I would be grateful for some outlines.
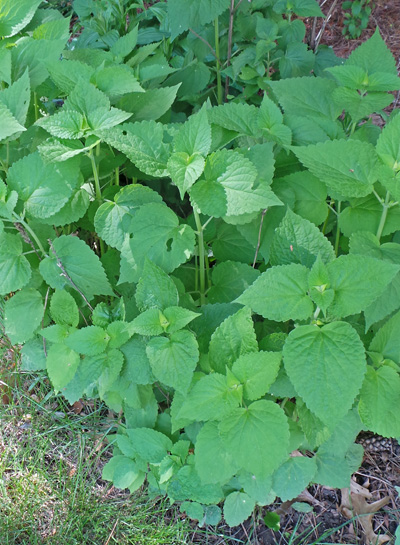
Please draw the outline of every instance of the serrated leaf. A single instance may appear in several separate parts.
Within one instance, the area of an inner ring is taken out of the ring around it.
[[[99,109],[104,110],[110,110],[110,102],[107,96],[93,85],[91,83],[81,80],[76,85],[65,101],[63,107],[63,111],[75,111],[87,117],[90,113]]]
[[[167,164],[170,177],[179,190],[182,199],[185,193],[190,189],[203,172],[205,164],[205,159],[199,154],[188,155],[186,152],[175,152],[170,157]]]
[[[265,95],[259,110],[258,122],[258,126],[265,138],[273,141],[285,146],[286,145],[290,145],[292,141],[292,133],[289,127],[283,124],[283,116],[279,107],[266,95]]]
[[[132,118],[134,121],[151,120],[157,120],[170,109],[176,97],[180,84],[170,87],[148,89],[143,93],[134,93],[127,95],[120,100],[117,105],[121,109],[132,113]]]
[[[80,360],[79,354],[65,345],[63,344],[52,344],[47,352],[47,357],[46,366],[49,377],[56,391],[59,391],[71,381],[74,376],[79,364]]]
[[[369,350],[375,352],[382,354],[384,358],[390,359],[400,365],[400,338],[398,334],[400,323],[400,312],[397,312],[380,328],[374,337],[369,347]]]
[[[249,265],[231,261],[226,261],[213,267],[212,272],[212,285],[207,294],[208,300],[212,303],[225,303],[232,301],[243,293],[259,276],[260,272]]]
[[[318,178],[326,184],[329,193],[333,198],[342,200],[354,197],[362,197],[371,193],[378,175],[377,164],[377,155],[372,145],[364,142],[353,140],[335,140],[304,147],[293,148],[294,152],[301,162]]]
[[[164,129],[163,125],[154,121],[143,121],[139,123],[129,123],[116,127],[103,133],[97,131],[98,136],[102,138],[105,142],[114,147],[126,155],[140,170],[149,175],[157,177],[164,177],[168,176],[167,164],[169,156],[169,146],[163,142]]]
[[[12,114],[8,108],[0,101],[0,140],[7,138],[15,134],[26,130],[17,120]]]
[[[397,116],[385,125],[377,142],[376,149],[378,155],[384,164],[388,166],[396,172],[400,169],[400,116]]]
[[[115,57],[119,57],[124,58],[130,54],[134,49],[137,43],[138,31],[138,25],[132,30],[121,37],[111,46],[110,51]]]
[[[14,163],[8,172],[7,183],[9,187],[17,192],[20,198],[24,203],[26,211],[33,216],[40,219],[49,217],[59,211],[68,200],[78,182],[79,166],[75,161],[71,161],[57,164],[44,163],[39,153],[36,152],[25,157]]]
[[[369,195],[363,198],[350,200],[349,205],[339,214],[339,224],[341,231],[345,236],[349,237],[354,233],[358,231],[368,231],[373,233],[377,233],[382,214],[382,204],[377,200],[375,195]],[[400,229],[400,208],[395,206],[388,209],[386,219],[382,233],[383,236],[390,234]]]
[[[137,285],[135,296],[137,305],[140,310],[145,310],[154,307],[158,308],[162,310],[168,307],[178,305],[179,298],[177,288],[173,281],[161,268],[156,266],[153,262],[146,258],[144,262],[143,273]]]
[[[343,255],[327,265],[327,268],[330,280],[330,287],[334,290],[335,294],[330,310],[331,315],[342,318],[354,314],[356,314],[367,308],[372,302],[380,296],[388,285],[399,271],[400,266],[378,260],[371,257],[356,255]],[[370,278],[374,276],[374,281],[371,285]]]
[[[194,386],[187,395],[178,413],[178,418],[188,419],[194,421],[221,420],[234,409],[238,406],[241,400],[241,395],[237,389],[228,387],[226,376],[214,372],[213,374],[202,377]]]
[[[184,465],[178,472],[174,479],[170,484],[168,488],[168,495],[173,499],[179,501],[183,501],[188,498],[203,504],[212,504],[219,503],[224,496],[223,492],[219,484],[216,483],[204,484],[203,485],[193,465]]]
[[[33,17],[41,1],[42,0],[2,0],[0,4],[0,36],[7,37],[13,36],[22,30],[26,26],[27,26]]]
[[[320,328],[313,325],[305,326],[299,326],[290,333],[285,343],[283,351],[284,364],[289,377],[298,394],[305,402],[308,408],[325,423],[330,426],[338,421],[350,409],[361,386],[366,369],[365,352],[363,345],[355,330],[346,322],[334,322]],[[308,380],[311,373],[313,380]]]
[[[121,347],[121,351],[124,355],[125,359],[125,366],[123,372],[123,377],[126,382],[144,385],[154,382],[149,360],[146,353],[146,349],[147,341],[141,337],[137,336],[134,336],[126,343]]]
[[[309,268],[313,265],[318,254],[324,262],[328,263],[334,259],[335,255],[333,246],[314,224],[294,213],[288,208],[285,216],[275,232],[270,251],[270,259],[271,265],[282,265],[292,263],[299,263]]]
[[[205,156],[209,153],[211,146],[211,128],[208,122],[207,110],[203,107],[197,114],[190,116],[187,122],[182,126],[174,137],[173,142],[173,147],[175,152],[183,152],[190,156],[197,153]]]
[[[187,331],[178,331],[170,336],[170,338],[162,337],[156,337],[150,340],[147,346],[146,352],[149,359],[152,370],[156,378],[168,386],[172,387],[179,392],[186,393],[191,381],[199,356],[198,347],[197,342],[193,334]]]
[[[311,298],[325,314],[327,309],[333,300],[335,292],[330,286],[330,277],[326,266],[321,259],[319,255],[310,272],[308,280],[310,290],[309,294]]]
[[[285,53],[279,60],[279,69],[281,78],[292,78],[309,75],[314,65],[315,59],[313,52],[309,50],[306,44],[297,42],[292,42],[287,45]]]
[[[244,308],[225,319],[214,332],[211,337],[209,348],[209,359],[211,367],[217,372],[222,373],[226,373],[226,367],[231,368],[233,363],[242,355],[259,351],[251,315],[250,309]]]
[[[146,257],[166,272],[170,272],[189,259],[194,249],[195,239],[194,233],[189,225],[180,225],[178,218],[173,211],[163,204],[153,203],[141,206],[132,219],[130,230],[133,234],[131,239],[124,242],[122,249],[121,274],[120,283],[127,281],[132,282],[137,282],[142,274],[144,262]]]
[[[182,307],[175,306],[171,306],[166,308],[163,312],[163,316],[166,322],[162,324],[165,329],[165,333],[171,334],[176,332],[183,328],[188,324],[192,322],[196,318],[201,315]]]
[[[251,308],[255,312],[269,319],[279,321],[286,321],[291,319],[298,320],[306,319],[310,317],[313,310],[313,304],[308,294],[308,279],[309,271],[305,266],[298,264],[291,264],[270,268],[259,277],[236,301]]]
[[[208,24],[225,11],[229,6],[228,0],[207,0],[200,2],[196,0],[172,0],[168,5],[168,14],[171,27],[171,38],[173,41],[176,37],[192,27],[195,28]]]
[[[104,329],[97,326],[88,326],[71,333],[65,341],[65,344],[74,351],[85,355],[92,356],[99,354],[105,351],[109,341],[109,337]]]
[[[32,339],[31,339],[25,343],[21,350],[21,370],[26,371],[37,371],[46,369],[46,358],[44,350],[44,342],[42,338],[36,336]]]
[[[237,377],[243,386],[243,393],[245,398],[252,401],[260,398],[265,394],[276,379],[282,356],[280,352],[262,352],[243,355],[238,358],[233,365],[232,370],[233,374]]]
[[[151,463],[159,464],[162,460],[172,448],[172,442],[167,436],[155,430],[145,428],[127,429],[128,436],[131,442],[136,455],[145,460]]]
[[[70,60],[62,59],[62,61],[50,62],[46,64],[48,70],[51,78],[59,89],[67,94],[71,93],[79,81],[82,80],[89,83],[90,78],[94,71],[92,67],[85,63],[75,60]]]
[[[114,101],[120,98],[124,95],[135,92],[144,92],[144,89],[143,89],[134,75],[132,70],[126,65],[114,65],[99,68],[91,77],[91,83],[95,84],[97,88],[106,94],[110,99]],[[130,112],[128,117],[132,117]]]
[[[44,307],[41,294],[36,290],[32,288],[27,288],[16,293],[11,298],[7,300],[4,306],[4,321],[5,333],[13,344],[22,344],[32,338],[35,331],[40,325],[44,311]]]
[[[352,52],[346,62],[346,65],[353,66],[358,66],[362,68],[370,74],[373,74],[377,72],[386,72],[397,76],[396,61],[382,38],[378,29],[377,28],[372,37],[363,43]]]
[[[204,484],[216,483],[225,484],[230,478],[236,472],[237,466],[234,455],[226,449],[221,439],[217,422],[206,422],[197,436],[195,447],[195,464],[196,470]]]
[[[27,284],[31,276],[31,267],[26,257],[22,253],[22,242],[19,236],[2,232],[0,235],[0,295],[7,295],[11,292],[22,288]]]
[[[218,125],[228,130],[237,132],[239,135],[256,136],[259,131],[258,117],[259,113],[255,106],[247,104],[238,104],[234,102],[215,107],[208,111],[209,119],[212,124]]]
[[[66,285],[70,285],[67,279],[61,276],[57,262],[58,258],[74,283],[85,294],[88,299],[92,299],[96,295],[113,295],[113,293],[103,268],[99,259],[96,255],[84,241],[72,236],[68,236],[62,235],[54,240],[53,246],[57,256],[52,253],[51,257],[47,257],[40,262],[40,272],[48,284],[55,289],[63,289]]]
[[[390,367],[386,366],[382,366],[376,370],[368,366],[366,376],[360,394],[360,399],[358,407],[359,413],[362,420],[369,430],[385,437],[396,437],[400,436],[400,415],[398,409],[400,402],[400,378],[398,373]]]
[[[340,87],[335,89],[332,95],[333,102],[339,107],[349,113],[354,123],[374,112],[378,112],[390,105],[393,101],[393,96],[386,93],[371,92],[367,94],[360,94],[356,90]]]
[[[83,187],[73,193],[72,197],[67,202],[58,212],[42,220],[43,223],[56,226],[63,226],[77,221],[83,217],[89,207],[90,201],[89,193]]]
[[[284,413],[276,403],[270,401],[260,400],[252,403],[246,408],[235,409],[219,425],[221,437],[227,449],[235,453],[235,459],[239,467],[259,477],[268,476],[277,468],[288,454],[289,430],[287,419]]]
[[[133,331],[141,335],[148,336],[152,336],[159,335],[165,331],[162,325],[162,322],[164,318],[162,312],[157,308],[151,308],[144,311],[131,322],[131,326]]]
[[[276,494],[283,502],[296,498],[311,482],[317,470],[316,462],[314,458],[309,458],[302,456],[295,456],[297,457],[292,457],[278,468],[273,475],[273,488]]]
[[[16,81],[7,88],[2,90],[0,93],[0,101],[12,114],[18,122],[23,126],[25,125],[31,97],[30,88],[30,83],[28,70],[25,70],[24,74]],[[23,127],[21,130],[25,130]]]
[[[225,500],[223,512],[224,512],[224,519],[231,528],[244,522],[252,513],[256,504],[254,500],[249,497],[247,493],[235,491],[228,495]]]

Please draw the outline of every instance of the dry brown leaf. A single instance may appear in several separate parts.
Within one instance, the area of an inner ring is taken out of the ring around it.
[[[349,519],[356,517],[363,531],[363,540],[366,545],[381,545],[391,539],[385,535],[378,535],[374,532],[373,525],[373,517],[375,513],[390,502],[390,498],[387,496],[377,501],[371,503],[367,503],[367,499],[372,499],[372,494],[364,487],[352,480],[350,488],[345,488],[341,489],[342,500],[339,509],[342,515]]]

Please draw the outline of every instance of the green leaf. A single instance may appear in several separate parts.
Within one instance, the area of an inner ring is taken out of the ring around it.
[[[124,58],[130,54],[134,49],[136,47],[138,34],[138,25],[132,30],[121,37],[111,46],[110,50],[112,54],[116,57]]]
[[[283,351],[284,364],[289,377],[296,390],[311,411],[329,426],[336,423],[350,409],[361,386],[366,369],[365,352],[363,345],[355,330],[346,322],[334,322],[319,328],[314,325],[300,326],[291,331],[285,343]],[[312,376],[313,380],[308,379]]]
[[[124,362],[124,357],[121,351],[115,349],[111,349],[106,352],[102,371],[99,377],[98,382],[98,389],[100,398],[103,399],[107,393],[112,387],[115,383],[119,376]]]
[[[159,335],[164,332],[164,328],[162,324],[165,320],[163,315],[158,308],[151,308],[144,311],[131,322],[131,326],[133,331],[141,335],[148,336],[152,336]]]
[[[224,495],[221,488],[217,483],[203,484],[202,483],[193,465],[186,465],[179,470],[174,480],[168,487],[168,496],[172,499],[179,501],[183,501],[189,498],[203,504],[211,504],[218,503],[223,499]]]
[[[370,351],[379,353],[385,358],[390,359],[400,365],[400,339],[398,333],[400,325],[400,312],[397,312],[378,330],[369,347]]]
[[[42,0],[1,0],[0,5],[0,36],[5,37],[13,36],[22,30],[26,26],[29,24]]]
[[[326,219],[328,212],[328,207],[326,202],[327,194],[326,186],[317,178],[307,171],[300,171],[274,181],[273,188],[279,197],[280,192],[279,189],[287,190],[290,189],[293,193],[295,197],[295,201],[292,207],[293,212],[313,223],[319,225]]]
[[[257,176],[257,171],[254,165],[246,158],[235,151],[223,150],[214,153],[207,158],[204,174],[204,179],[199,180],[190,190],[190,197],[193,205],[203,214],[216,217],[229,216],[236,216],[261,210],[270,206],[275,206],[280,203],[279,199],[274,195],[266,184],[254,186]]]
[[[353,122],[356,122],[361,119],[368,116],[374,112],[378,112],[385,108],[393,102],[393,96],[385,93],[370,93],[361,95],[358,91],[351,89],[341,87],[334,90],[333,95],[332,93],[333,102],[350,114]]]
[[[209,153],[211,146],[211,128],[208,122],[207,111],[204,106],[197,114],[190,116],[187,122],[182,126],[174,137],[173,142],[173,147],[175,152],[183,152],[190,156],[197,153],[205,156]]]
[[[201,523],[204,517],[204,509],[202,505],[196,502],[191,502],[187,501],[182,503],[180,508],[180,512],[185,512],[191,520],[196,520]]]
[[[360,444],[353,444],[352,446],[344,456],[337,456],[334,451],[318,453],[316,457],[318,471],[314,477],[314,481],[319,484],[326,483],[324,486],[329,486],[333,488],[349,488],[352,474],[359,470],[363,459],[364,449]]]
[[[247,264],[230,261],[226,261],[213,267],[212,272],[212,285],[208,292],[208,300],[212,303],[219,303],[230,302],[241,295],[259,276],[260,272]]]
[[[362,197],[371,193],[378,175],[377,164],[377,158],[375,150],[371,144],[354,140],[335,140],[304,147],[292,148],[297,157],[314,175],[325,183],[328,189],[328,193],[335,199],[342,200],[354,197]]]
[[[374,432],[385,437],[396,437],[400,436],[400,417],[398,409],[400,401],[400,378],[398,373],[392,368],[387,366],[383,366],[376,370],[368,366],[366,376],[360,394],[360,399],[358,408],[361,419],[368,429]]]
[[[70,60],[62,59],[62,62],[58,61],[46,63],[46,66],[55,85],[62,91],[68,94],[72,92],[75,87],[80,80],[87,82],[89,82],[90,78],[94,71],[94,69],[87,64],[76,60]]]
[[[164,126],[160,123],[153,121],[143,121],[139,123],[128,123],[103,132],[97,131],[97,135],[102,138],[105,142],[114,147],[126,155],[140,170],[149,175],[157,177],[164,177],[168,176],[167,164],[169,156],[169,147],[163,142]]]
[[[65,345],[63,344],[52,344],[47,352],[47,361],[46,365],[48,374],[53,386],[56,391],[62,390],[73,378],[78,367],[80,360],[79,354]]]
[[[242,355],[250,353],[258,352],[258,347],[252,319],[250,309],[244,308],[225,319],[214,332],[211,337],[209,348],[209,361],[212,368],[219,373],[226,373],[226,367],[231,368],[234,362]]]
[[[44,311],[44,307],[41,294],[36,290],[32,288],[27,288],[14,294],[11,298],[7,300],[4,306],[4,322],[5,332],[12,344],[22,344],[32,338],[35,331],[40,325]]]
[[[101,67],[91,76],[91,83],[92,83],[114,101],[129,93],[138,92],[145,92],[134,75],[132,70],[126,65],[112,65],[114,66]],[[128,117],[131,117],[130,111]]]
[[[23,287],[27,284],[31,276],[31,268],[27,259],[22,253],[22,242],[19,236],[2,232],[0,235],[0,295],[6,295]]]
[[[9,49],[3,48],[0,51],[0,80],[4,81],[9,85],[11,85],[11,52]]]
[[[122,249],[121,274],[120,283],[127,281],[132,282],[137,282],[142,274],[145,257],[167,272],[171,272],[181,264],[189,259],[194,249],[195,239],[194,233],[189,225],[180,225],[178,218],[173,211],[163,204],[151,203],[140,207],[133,218],[131,223],[130,230],[133,234],[131,239],[125,242]]]
[[[202,377],[189,392],[179,411],[178,416],[179,419],[183,418],[196,421],[221,420],[237,407],[241,401],[241,392],[234,388],[229,387],[226,376],[214,372],[213,374]]]
[[[63,162],[75,156],[86,152],[90,150],[91,146],[84,147],[80,140],[74,140],[51,138],[49,138],[37,147],[40,153],[40,154],[46,163],[57,162]]]
[[[171,387],[180,392],[185,393],[189,387],[199,356],[198,347],[197,342],[193,334],[187,331],[178,331],[170,336],[170,338],[162,337],[156,337],[150,340],[147,346],[146,352],[149,359],[152,370],[156,378],[166,385]]]
[[[69,334],[70,327],[64,325],[54,324],[40,330],[40,335],[44,337],[48,342],[62,344]]]
[[[188,155],[186,152],[175,152],[170,157],[167,164],[170,177],[179,190],[181,198],[183,198],[186,191],[190,189],[203,172],[205,164],[204,158],[199,154]]]
[[[378,260],[371,257],[356,255],[344,255],[336,259],[327,266],[330,282],[330,287],[334,290],[335,294],[334,298],[329,310],[332,316],[343,318],[360,312],[368,307],[375,300],[380,296],[399,271],[400,266]],[[371,284],[370,278],[374,277],[374,282]]]
[[[167,307],[178,305],[179,298],[176,286],[172,279],[159,267],[154,264],[153,262],[146,258],[144,262],[143,273],[137,285],[135,296],[137,306],[141,311],[154,307],[163,310]]]
[[[252,401],[260,398],[267,393],[270,387],[276,379],[282,356],[280,352],[259,352],[240,356],[233,365],[232,370],[233,374],[239,379],[243,386],[243,392],[245,398]]]
[[[283,116],[279,107],[265,94],[259,110],[258,122],[258,126],[261,130],[263,135],[267,140],[271,140],[285,146],[290,145],[292,140],[292,133],[289,127],[285,126],[283,123]]]
[[[324,262],[328,263],[334,259],[335,255],[334,249],[332,245],[328,240],[314,224],[294,213],[288,208],[285,216],[276,230],[272,243],[270,253],[270,259],[271,265],[281,265],[293,263],[299,263],[309,268],[313,265],[318,254]]]
[[[397,76],[396,61],[382,38],[378,29],[377,28],[372,37],[363,43],[352,52],[346,62],[346,65],[353,66],[358,66],[362,68],[370,74],[384,72],[392,74]]]
[[[161,202],[162,200],[159,194],[147,187],[140,184],[132,184],[121,189],[114,197],[114,202],[105,202],[97,209],[94,221],[96,230],[107,244],[121,250],[126,236],[130,231],[131,221],[136,211],[144,204]]]
[[[107,347],[110,338],[104,329],[97,326],[88,326],[71,333],[64,343],[70,348],[76,352],[90,356],[93,356],[104,352]]]
[[[128,436],[132,444],[136,455],[150,463],[160,463],[167,454],[167,451],[171,451],[172,447],[172,442],[168,437],[161,433],[151,429],[145,428],[127,429]]]
[[[103,268],[99,259],[96,255],[84,241],[72,236],[68,236],[62,235],[54,240],[53,247],[56,254],[51,257],[47,257],[41,261],[39,269],[46,282],[54,289],[63,289],[66,285],[70,285],[67,279],[60,275],[60,270],[57,264],[59,260],[74,283],[85,295],[90,300],[96,295],[113,295],[113,293]]]
[[[229,0],[203,0],[199,2],[198,0],[171,0],[168,4],[167,8],[171,29],[171,40],[173,40],[178,36],[190,28],[197,28],[205,25],[209,23],[229,8]]]
[[[50,19],[50,16],[49,19],[44,18],[44,22],[35,28],[32,35],[35,40],[63,40],[67,42],[70,36],[70,18],[64,17],[54,17],[54,19]],[[38,10],[39,15],[43,10]],[[36,20],[34,19],[32,23]]]
[[[333,300],[335,293],[330,286],[330,277],[326,266],[321,259],[319,255],[312,268],[308,279],[310,291],[309,294],[311,298],[316,304],[325,314],[327,309]]]
[[[400,116],[397,116],[385,125],[377,142],[376,149],[378,155],[384,164],[388,166],[396,172],[400,169],[400,139],[399,135],[400,131]]]
[[[21,350],[21,370],[26,371],[37,371],[46,369],[46,358],[44,350],[44,342],[42,338],[36,336],[32,339],[31,339],[25,343]]]
[[[26,130],[24,126],[22,126],[12,114],[8,108],[1,102],[0,103],[0,140],[5,139],[15,134]]]
[[[75,111],[87,117],[91,112],[98,110],[110,110],[110,102],[107,96],[93,85],[88,82],[83,81],[79,81],[67,98],[64,103],[62,111]]]
[[[154,378],[152,374],[149,360],[146,353],[147,341],[139,336],[135,336],[120,348],[125,357],[125,366],[123,374],[125,381],[133,382],[133,383],[146,385],[154,382]]]
[[[225,447],[220,435],[217,422],[206,422],[197,436],[195,447],[195,464],[196,470],[204,484],[209,484],[213,483],[224,484],[230,479],[237,469],[234,453],[229,452]]]
[[[276,494],[283,502],[296,498],[311,482],[317,470],[317,467],[315,459],[302,456],[295,456],[297,457],[292,457],[278,468],[273,475],[273,488]]]
[[[209,110],[209,119],[212,124],[218,125],[230,131],[234,131],[240,135],[244,135],[252,137],[257,135],[259,128],[258,118],[259,116],[259,112],[255,106],[247,104],[239,104],[231,102],[220,106],[215,107]]]
[[[42,223],[57,226],[64,226],[77,221],[83,217],[89,207],[90,201],[90,196],[84,187],[74,192],[72,196],[62,208],[56,213],[47,218],[42,219]]]
[[[24,74],[16,81],[7,88],[2,90],[0,93],[0,101],[12,114],[18,122],[23,126],[25,125],[31,97],[30,84],[28,70],[25,70]],[[19,130],[25,130],[24,128]]]
[[[224,512],[224,518],[227,524],[231,527],[237,526],[245,521],[252,513],[256,505],[254,500],[249,497],[246,493],[236,491],[229,494],[225,500],[223,512]]]
[[[136,463],[131,459],[125,456],[117,455],[112,458],[104,467],[102,477],[105,480],[112,481],[116,487],[122,489],[129,488],[132,492],[141,486],[145,477],[145,473],[139,470]]]
[[[308,295],[308,279],[309,271],[305,266],[298,264],[289,264],[270,268],[259,277],[236,301],[244,305],[248,305],[253,311],[269,319],[278,321],[297,320],[307,319],[311,316],[313,309],[313,304]]]
[[[305,117],[306,118],[318,116],[319,117],[327,117],[332,120],[336,120],[342,111],[336,106],[330,97],[337,86],[332,80],[322,77],[302,77],[300,78],[294,78],[277,81],[269,81],[268,84],[278,99],[286,114]]]
[[[148,89],[144,92],[128,94],[117,103],[118,107],[125,111],[132,113],[132,118],[134,121],[151,120],[157,120],[167,112],[171,107],[176,97],[180,84],[170,87]]]
[[[26,211],[31,215],[37,218],[47,218],[59,211],[66,204],[78,182],[79,166],[74,160],[62,163],[45,164],[39,153],[36,152],[25,157],[14,163],[8,172],[7,185],[12,189],[18,192],[19,197],[24,203]]]
[[[183,328],[197,317],[201,315],[184,308],[176,306],[172,306],[166,308],[163,312],[163,316],[166,321],[163,325],[166,333],[171,334],[176,332]]]
[[[287,419],[284,413],[277,404],[271,401],[260,400],[252,403],[246,408],[235,409],[219,425],[221,437],[226,449],[235,453],[235,460],[241,468],[257,476],[262,477],[270,475],[282,462],[288,454],[289,436],[289,429]]]
[[[73,297],[66,291],[56,290],[50,301],[50,313],[52,318],[57,324],[77,327],[79,322],[79,313],[77,305]]]
[[[294,42],[287,45],[285,53],[279,60],[279,67],[281,78],[295,78],[301,76],[309,76],[314,65],[315,59],[313,52],[308,49],[307,45],[300,42]]]

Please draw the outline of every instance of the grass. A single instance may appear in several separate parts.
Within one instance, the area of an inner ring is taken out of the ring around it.
[[[190,528],[188,522],[182,519],[177,508],[169,508],[166,502],[152,500],[143,492],[133,496],[115,489],[101,478],[102,467],[110,457],[106,434],[112,426],[112,419],[108,417],[102,406],[87,405],[80,415],[70,414],[61,397],[55,397],[43,381],[38,382],[27,376],[11,371],[3,375],[2,383],[16,382],[11,391],[7,392],[7,403],[0,406],[0,545],[92,545],[130,544],[139,545],[186,544]]]

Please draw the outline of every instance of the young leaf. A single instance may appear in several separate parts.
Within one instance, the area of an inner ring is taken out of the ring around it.
[[[342,200],[354,197],[362,197],[368,195],[372,192],[374,184],[378,177],[377,158],[375,150],[371,144],[354,140],[335,140],[304,147],[293,148],[293,151],[299,159],[314,175],[325,183],[331,196],[336,199]]]
[[[205,161],[201,154],[196,153],[191,156],[184,152],[175,152],[170,157],[167,164],[170,177],[179,190],[181,198],[183,198],[186,191],[190,189],[203,172],[205,164]]]
[[[243,393],[245,398],[252,401],[260,398],[267,393],[270,387],[276,379],[282,356],[280,352],[259,352],[240,356],[233,365],[232,370],[233,374],[239,379],[243,386]]]
[[[330,280],[328,271],[326,266],[321,259],[319,255],[310,272],[308,280],[310,290],[309,294],[311,298],[325,314],[327,309],[332,302],[335,294],[333,290],[330,286]]]
[[[50,301],[50,313],[52,318],[57,324],[77,327],[79,322],[79,313],[77,305],[73,297],[66,291],[56,290]]]
[[[256,504],[254,500],[249,497],[246,493],[236,491],[229,494],[225,500],[224,505],[224,516],[225,520],[230,527],[237,526],[245,521],[252,513]]]
[[[333,301],[329,309],[332,316],[341,318],[358,313],[367,308],[372,302],[378,298],[400,270],[400,266],[375,259],[371,257],[356,255],[343,255],[326,265],[330,280],[330,287],[334,290],[335,294]],[[371,284],[370,278],[374,277],[374,282]]]
[[[31,268],[29,262],[22,253],[22,242],[19,236],[2,232],[0,235],[0,295],[7,295],[11,292],[22,288],[27,284],[31,276]]]
[[[160,267],[156,266],[153,262],[146,258],[144,262],[143,273],[137,285],[135,296],[137,306],[141,311],[154,307],[162,310],[168,307],[178,305],[179,298],[177,288],[173,281]]]
[[[400,437],[400,415],[398,409],[400,402],[400,378],[398,373],[392,368],[385,365],[376,370],[368,366],[366,376],[360,394],[360,399],[358,407],[359,413],[362,420],[369,430],[385,437]]]
[[[164,316],[158,308],[150,308],[143,312],[132,321],[130,325],[133,331],[141,335],[148,336],[153,336],[162,334],[164,332],[164,328],[162,324],[165,320]]]
[[[366,369],[365,351],[362,343],[355,330],[346,322],[334,322],[320,328],[313,325],[305,326],[300,326],[291,331],[285,343],[283,351],[284,364],[289,377],[299,395],[314,414],[330,427],[334,424],[350,409],[361,386]],[[309,376],[314,377],[311,382]]]
[[[4,319],[5,333],[13,344],[21,344],[32,338],[35,331],[40,325],[44,312],[44,308],[41,294],[36,290],[32,288],[27,288],[14,294],[11,298],[7,300],[4,306]]]
[[[53,246],[57,255],[43,259],[40,264],[40,272],[48,284],[55,289],[63,289],[66,285],[70,285],[67,279],[60,275],[60,270],[57,264],[59,260],[74,283],[85,295],[90,300],[96,295],[114,295],[99,259],[90,247],[86,245],[84,241],[72,236],[67,236],[63,235],[53,241]]]
[[[261,477],[270,475],[282,462],[288,454],[289,436],[289,428],[286,416],[280,407],[272,401],[260,400],[252,403],[246,408],[239,408],[230,413],[219,425],[221,438],[226,448],[235,454],[235,462],[243,469]]]
[[[279,321],[286,321],[291,319],[298,320],[306,319],[310,317],[313,310],[313,304],[308,294],[308,279],[309,271],[304,265],[292,264],[279,266],[270,268],[259,277],[236,301],[244,305],[248,305],[253,311],[269,319]]]
[[[314,224],[294,213],[288,208],[285,216],[275,232],[270,251],[270,259],[271,265],[282,265],[292,263],[299,263],[309,268],[313,265],[318,254],[324,262],[328,263],[334,259],[335,255],[333,246]]]
[[[242,355],[259,351],[251,315],[250,309],[244,308],[225,319],[219,327],[212,334],[209,346],[209,359],[211,367],[218,373],[226,373],[226,367],[231,368],[233,363]]]
[[[46,366],[49,377],[56,391],[62,390],[73,378],[78,367],[80,360],[79,354],[65,345],[63,344],[54,344],[48,349],[47,356],[47,361]]]
[[[199,355],[197,342],[193,334],[187,331],[178,331],[170,336],[170,338],[162,337],[156,337],[150,340],[147,346],[146,352],[149,359],[152,370],[156,378],[166,385],[171,387],[180,392],[185,393],[190,385],[195,368],[199,358]]]
[[[172,306],[166,308],[163,312],[164,317],[168,323],[162,324],[165,329],[166,333],[171,334],[176,332],[183,328],[197,317],[201,315],[184,308],[176,306]]]

